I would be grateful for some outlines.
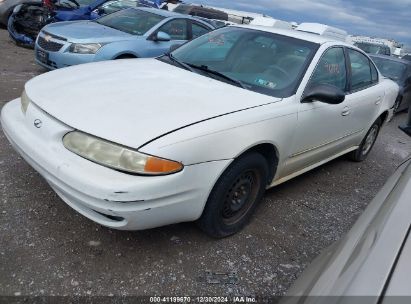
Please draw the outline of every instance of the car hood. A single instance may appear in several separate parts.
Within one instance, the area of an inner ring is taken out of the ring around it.
[[[126,146],[137,148],[158,137],[189,125],[230,113],[278,101],[282,99],[256,93],[182,69],[155,59],[131,59],[127,60],[100,62],[70,67],[46,73],[31,80],[25,86],[27,94],[35,104],[57,119],[71,127]]]
[[[122,40],[136,38],[136,36],[111,28],[104,26],[93,21],[70,21],[68,22],[60,22],[51,24],[45,27],[44,30],[49,33],[58,36],[66,38],[69,42],[109,42],[115,40]]]

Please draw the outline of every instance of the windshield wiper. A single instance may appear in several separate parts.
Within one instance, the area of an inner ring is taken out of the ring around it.
[[[194,71],[191,66],[179,60],[175,57],[171,54],[173,53],[166,53],[165,56],[166,56],[172,61],[178,64],[187,70],[188,70],[192,72],[194,72]]]
[[[245,85],[239,80],[232,78],[220,72],[210,69],[208,66],[204,65],[199,66],[197,65],[185,63],[183,63],[193,68],[203,71],[207,73],[212,74],[227,80],[231,82],[244,89],[247,89]]]

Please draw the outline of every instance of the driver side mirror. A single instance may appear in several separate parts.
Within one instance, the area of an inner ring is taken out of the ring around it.
[[[307,88],[304,94],[301,103],[309,103],[315,101],[331,104],[338,104],[342,103],[345,99],[345,93],[341,89],[331,85],[324,84],[316,85]]]
[[[163,42],[171,41],[171,36],[166,33],[161,31],[157,33],[156,33],[153,38],[154,41],[165,41]]]

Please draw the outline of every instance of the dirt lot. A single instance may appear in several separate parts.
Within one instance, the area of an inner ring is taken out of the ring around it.
[[[235,295],[282,295],[301,272],[321,250],[344,235],[397,166],[411,150],[410,140],[396,128],[407,116],[401,114],[385,127],[367,161],[360,164],[348,161],[343,157],[267,192],[263,202],[249,226],[239,234],[223,240],[210,239],[202,233],[191,223],[175,225],[142,232],[124,232],[111,230],[97,225],[75,212],[58,198],[43,179],[10,147],[1,131],[0,138],[0,295]],[[11,43],[5,30],[0,30],[0,107],[6,102],[20,95],[25,81],[45,71],[34,64],[33,51],[20,48]],[[205,270],[216,272],[235,272],[236,284],[209,284],[204,280]]]

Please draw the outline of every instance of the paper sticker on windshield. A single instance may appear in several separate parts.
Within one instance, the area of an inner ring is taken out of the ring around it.
[[[256,83],[261,86],[267,87],[271,89],[274,89],[277,85],[276,83],[272,82],[262,79],[256,79]]]
[[[330,74],[340,74],[340,65],[338,64],[332,64],[326,63],[324,67],[326,71]]]

